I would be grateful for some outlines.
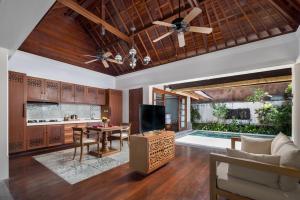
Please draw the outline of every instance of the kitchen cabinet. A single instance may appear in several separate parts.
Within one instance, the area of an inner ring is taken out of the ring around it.
[[[86,101],[84,101],[88,104],[97,104],[97,94],[98,90],[97,92],[98,89],[93,87],[87,87],[86,92]]]
[[[30,150],[46,147],[47,145],[46,130],[46,126],[40,126],[36,125],[38,126],[27,126],[26,130],[27,144],[27,149]]]
[[[27,100],[30,101],[41,101],[43,100],[44,92],[44,83],[43,79],[32,77],[27,77]]]
[[[25,134],[26,114],[26,86],[27,82],[26,81],[26,75],[21,73],[13,72],[9,72],[9,153],[15,153],[27,150],[26,149]]]
[[[106,92],[106,101],[107,105],[109,108],[109,113],[110,123],[113,125],[120,125],[122,122],[122,91],[118,90],[108,89]]]
[[[105,105],[106,103],[106,94],[105,89],[97,89],[97,103],[96,101],[97,105]]]
[[[61,86],[61,103],[74,103],[75,101],[75,85],[70,83],[63,83],[62,81]]]
[[[49,80],[32,77],[27,77],[27,100],[30,101],[38,101],[55,102],[59,102],[60,100],[60,82],[56,81]]]
[[[64,139],[63,126],[61,125],[48,125],[46,129],[47,131],[47,146],[51,146],[62,145],[64,143]]]
[[[64,142],[64,144],[69,144],[73,143],[73,129],[71,128],[75,127],[82,128],[86,128],[87,126],[87,124],[85,123],[81,123],[79,124],[67,124],[63,125]]]
[[[56,81],[48,80],[44,80],[44,87],[45,93],[44,91],[44,96],[43,100],[45,101],[52,102],[60,102],[60,82]]]
[[[75,103],[83,103],[81,104],[85,103],[86,90],[88,88],[82,85],[75,85]]]

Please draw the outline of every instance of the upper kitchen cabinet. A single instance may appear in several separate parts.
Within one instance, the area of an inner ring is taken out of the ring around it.
[[[75,85],[70,83],[63,83],[62,81],[61,86],[61,103],[74,103],[75,101]]]
[[[26,114],[26,75],[21,73],[13,72],[9,72],[9,153],[14,153],[24,151],[26,150],[25,134]]]
[[[97,104],[100,105],[105,105],[106,103],[106,94],[105,89],[98,89],[97,92]]]
[[[75,103],[85,103],[86,90],[87,88],[85,86],[79,85],[75,85]]]
[[[45,88],[45,92],[44,99],[46,101],[55,102],[59,102],[60,100],[60,82],[48,80],[45,80],[44,84]]]
[[[98,91],[97,90],[99,89],[92,87],[87,87],[86,94],[86,100],[85,102],[89,104],[97,104],[97,95]]]
[[[41,101],[43,100],[44,92],[44,80],[39,78],[31,77],[27,77],[27,100],[30,101]]]
[[[110,110],[110,123],[113,125],[120,125],[122,122],[122,91],[118,90],[109,89],[106,93],[106,99],[107,99],[106,103]]]
[[[60,82],[56,81],[48,80],[32,77],[27,77],[27,100],[30,101],[38,101],[55,102],[59,102],[60,100]]]

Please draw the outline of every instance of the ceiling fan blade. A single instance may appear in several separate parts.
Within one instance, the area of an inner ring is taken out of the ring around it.
[[[123,62],[118,62],[117,60],[111,59],[107,58],[109,59],[106,59],[107,61],[119,64],[123,64]]]
[[[99,59],[95,59],[91,60],[84,63],[87,64],[97,61]]]
[[[198,7],[194,7],[190,13],[183,19],[184,22],[189,23],[203,11],[199,8]]]
[[[185,40],[184,33],[183,32],[179,32],[178,35],[179,48],[180,47],[184,47],[185,45]]]
[[[112,53],[111,52],[107,52],[103,54],[104,57],[108,57],[112,56]]]
[[[174,27],[174,24],[169,23],[161,21],[153,21],[152,23],[156,25],[166,26],[167,27],[172,27],[170,28]]]
[[[98,56],[88,55],[83,55],[86,57],[95,57],[96,58]]]
[[[206,27],[202,27],[190,26],[188,31],[191,32],[202,33],[206,34],[210,34],[213,30],[212,28]]]
[[[153,42],[157,42],[162,39],[172,34],[174,31],[173,30],[165,34],[163,34],[163,35],[159,37],[154,40],[153,41]]]
[[[108,65],[107,61],[103,60],[102,62],[105,68],[109,68],[109,63]]]

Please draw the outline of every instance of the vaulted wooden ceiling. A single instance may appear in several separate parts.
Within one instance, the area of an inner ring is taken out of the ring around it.
[[[83,56],[87,54],[94,55],[100,49],[112,52],[114,56],[119,52],[124,58],[132,45],[106,30],[104,36],[101,32],[103,27],[89,20],[61,4],[57,2],[46,15],[21,46],[21,50],[53,59],[115,76],[149,68],[191,57],[264,39],[295,31],[300,23],[300,0],[181,0],[181,10],[184,16],[195,6],[202,8],[202,14],[192,21],[190,25],[209,27],[213,27],[213,33],[208,35],[193,33],[186,33],[186,46],[179,49],[176,34],[155,43],[151,41],[167,32],[168,28],[151,24],[156,20],[170,22],[178,16],[179,8],[178,0],[76,0],[78,4],[116,28],[134,40],[139,57],[150,55],[152,61],[149,66],[144,66],[139,60],[136,69],[130,68],[128,61],[121,65],[111,63],[107,70],[100,61],[89,64],[83,64],[89,59]],[[136,29],[135,34],[131,33],[130,29],[133,25]]]

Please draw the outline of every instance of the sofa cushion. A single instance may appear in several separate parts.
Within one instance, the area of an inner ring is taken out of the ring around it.
[[[249,137],[245,136],[241,136],[241,150],[249,153],[260,154],[271,154],[271,144],[273,139],[259,138]]]
[[[281,159],[280,160],[280,165],[290,167],[296,168],[300,169],[300,150],[293,142],[289,142],[284,144],[276,151],[275,155],[280,155]],[[299,181],[299,179],[297,178],[285,176],[280,176],[280,179],[279,184],[281,189],[285,191],[291,191],[296,189],[298,185]]]
[[[284,134],[280,132],[273,140],[271,144],[271,154],[274,155],[275,155],[278,150],[285,144],[291,142],[290,138]]]
[[[297,189],[291,192],[285,192],[279,189],[274,189],[264,185],[258,184],[241,179],[230,176],[228,176],[228,166],[230,166],[226,163],[220,163],[218,167],[217,168],[217,184],[218,188],[245,197],[252,199],[259,200],[299,200],[300,192],[300,186],[298,185]]]
[[[278,182],[279,178],[279,175],[273,173],[262,171],[252,169],[232,164],[229,164],[228,174],[231,176],[245,180],[265,185],[274,188],[279,188]],[[279,165],[280,161],[280,156],[276,156],[260,154],[254,154],[232,149],[227,149],[227,155],[231,157],[246,159],[261,162],[275,165]]]

